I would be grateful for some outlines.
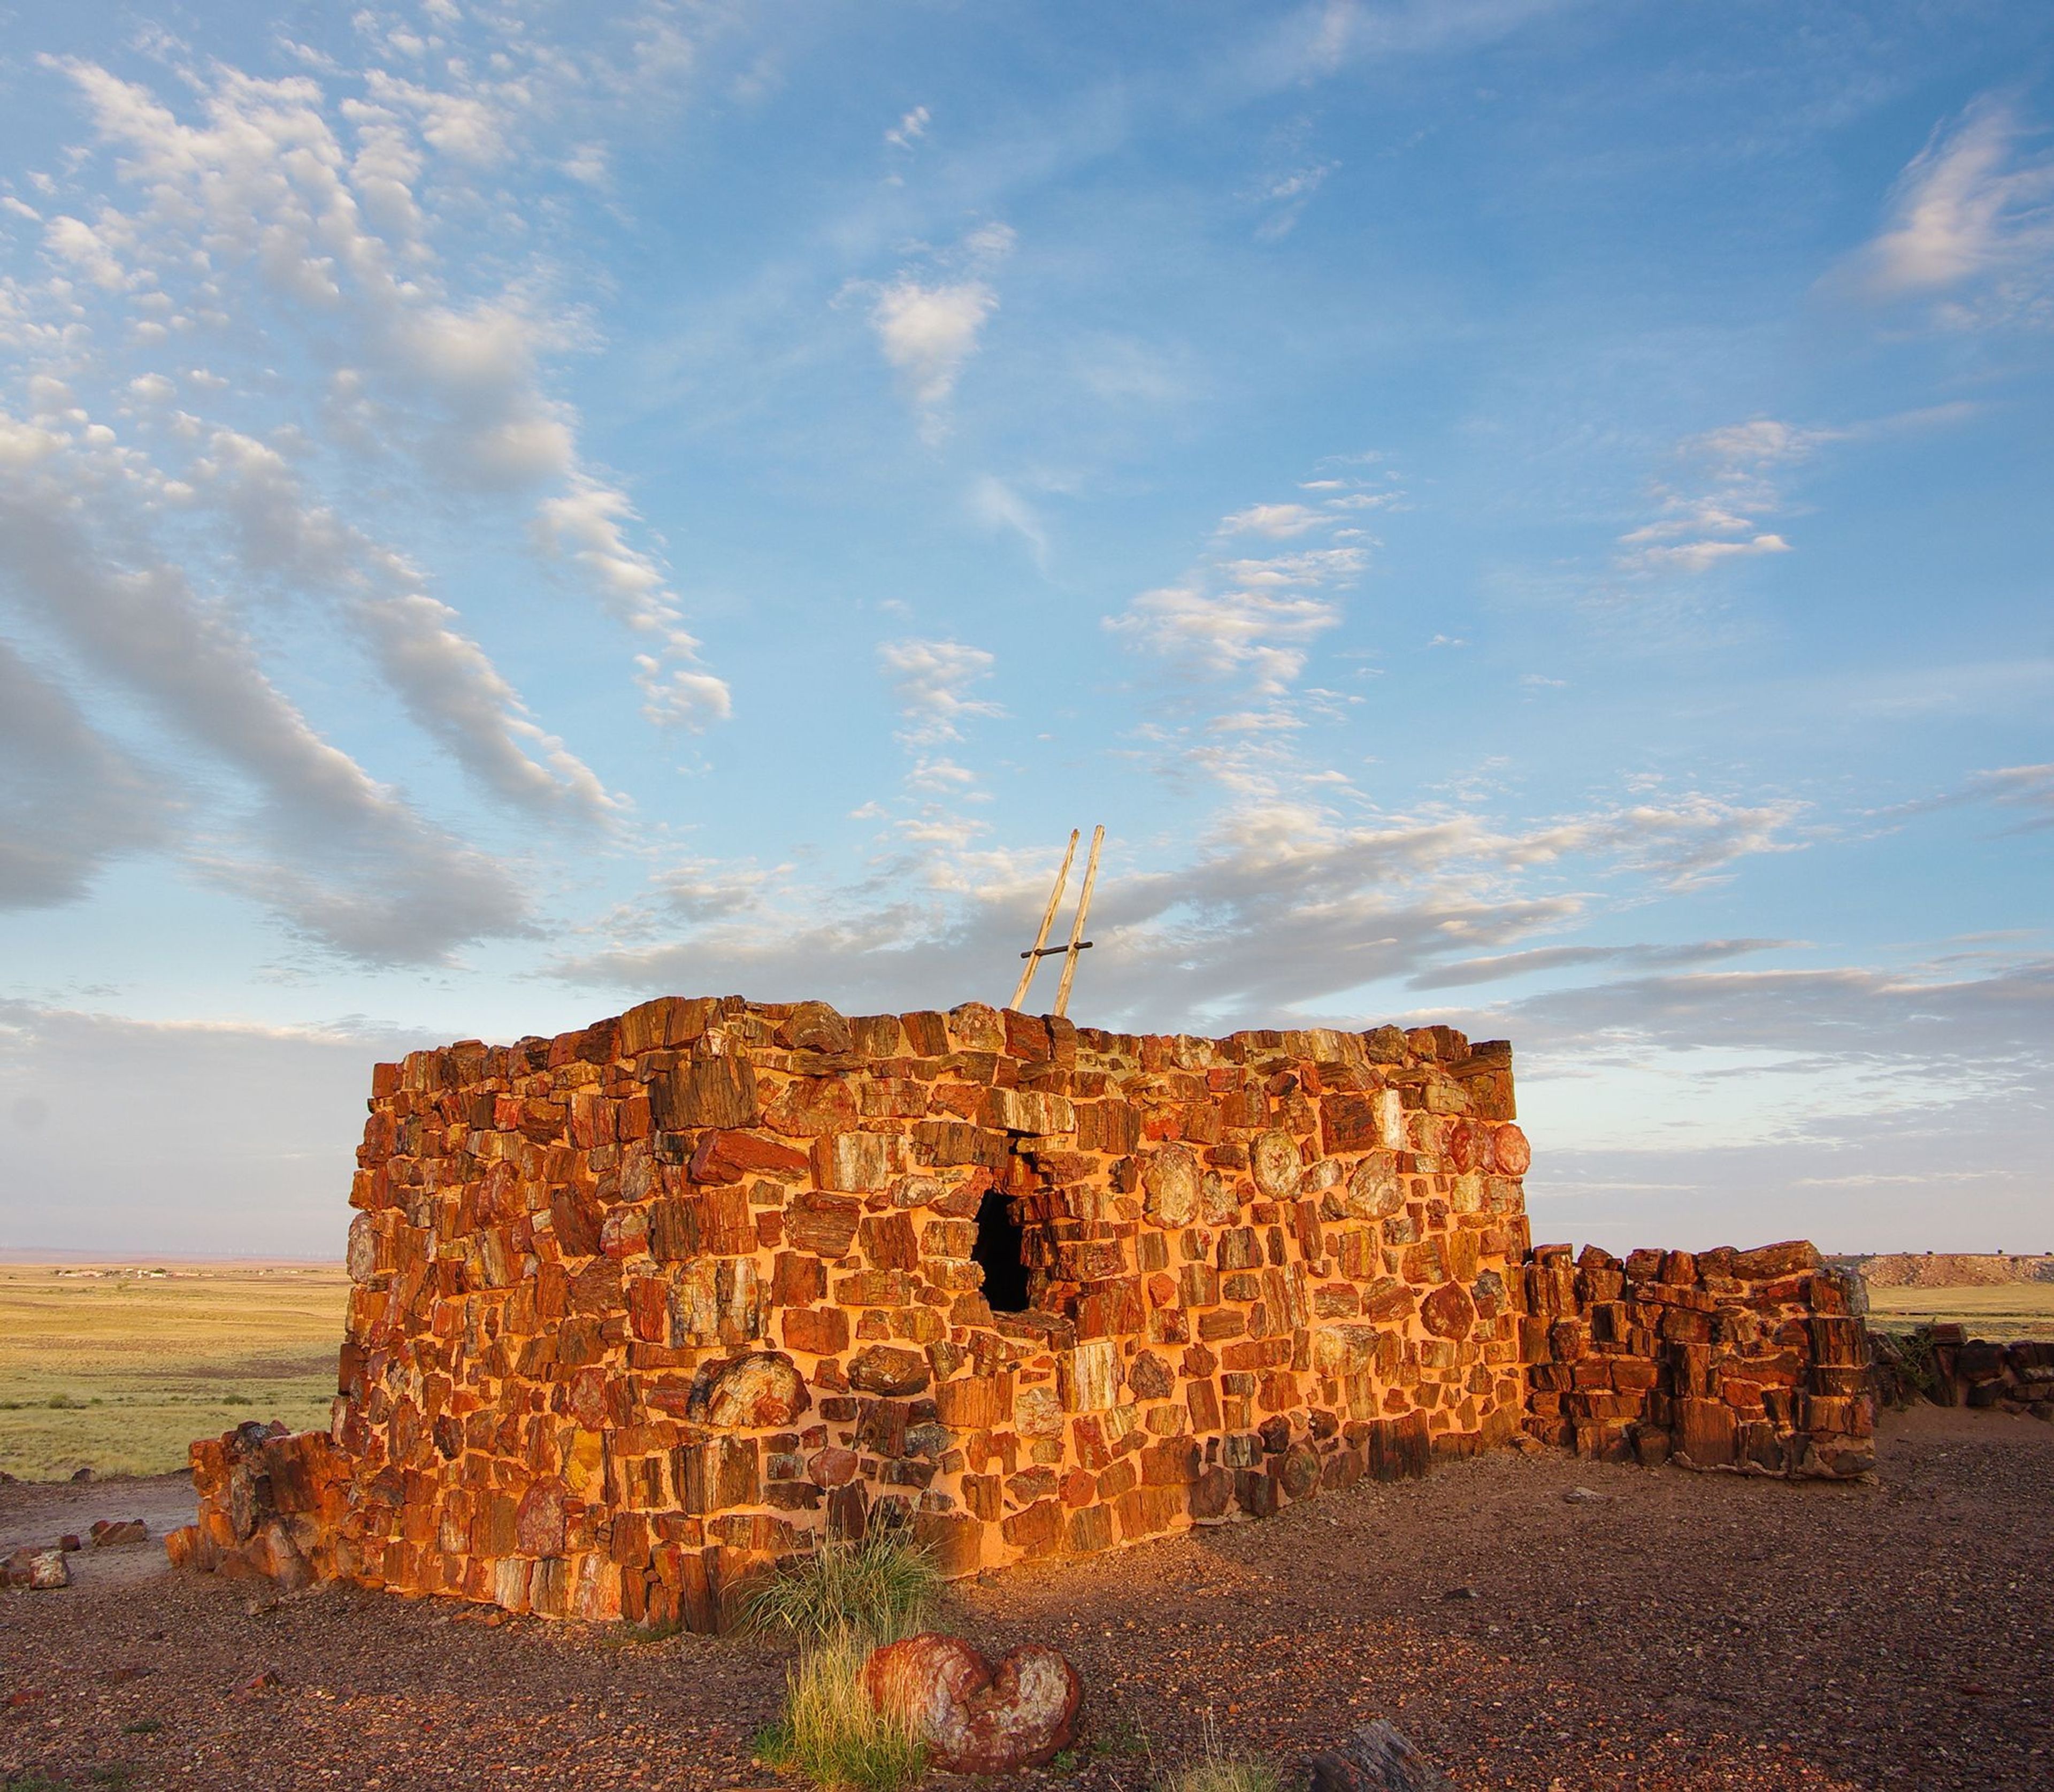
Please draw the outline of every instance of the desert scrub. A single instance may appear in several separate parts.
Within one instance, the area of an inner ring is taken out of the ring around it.
[[[788,1673],[785,1707],[779,1722],[757,1739],[757,1755],[766,1765],[802,1774],[824,1792],[899,1792],[919,1778],[926,1757],[903,1701],[886,1699],[883,1710],[873,1703],[861,1676],[872,1644],[847,1631],[806,1647]]]
[[[939,1598],[942,1581],[932,1555],[903,1530],[879,1526],[855,1543],[840,1537],[822,1538],[813,1550],[785,1564],[744,1600],[745,1627],[756,1634],[791,1636],[805,1644],[826,1644],[845,1640],[869,1647],[889,1644],[919,1630],[932,1613]]]

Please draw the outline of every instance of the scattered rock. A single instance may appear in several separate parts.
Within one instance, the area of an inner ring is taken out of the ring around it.
[[[65,1553],[73,1553],[81,1550],[84,1546],[81,1537],[77,1534],[66,1533],[59,1538],[57,1546]]]
[[[1341,1748],[1312,1757],[1310,1792],[1453,1792],[1452,1783],[1430,1764],[1395,1726],[1381,1719],[1359,1731]]]
[[[1068,1743],[1082,1689],[1075,1670],[1059,1652],[1041,1645],[1026,1645],[1010,1652],[994,1667],[966,1641],[938,1633],[925,1633],[872,1652],[864,1668],[864,1685],[879,1709],[897,1705],[911,1711],[935,1766],[943,1772],[1003,1774],[1046,1763]]]
[[[149,1534],[147,1522],[140,1518],[123,1521],[95,1520],[89,1530],[92,1545],[95,1548],[112,1546],[147,1540]]]
[[[73,1474],[69,1479],[74,1483],[81,1483],[91,1482],[94,1479],[93,1471],[89,1465],[80,1468]]]
[[[1576,1486],[1565,1491],[1561,1496],[1564,1502],[1569,1503],[1605,1503],[1614,1497],[1582,1486]]]
[[[254,1700],[277,1692],[283,1684],[280,1676],[275,1671],[266,1668],[258,1672],[239,1684],[235,1689],[235,1696],[238,1699]]]
[[[41,1549],[30,1544],[18,1549],[0,1562],[0,1585],[35,1590],[48,1590],[62,1588],[70,1585],[70,1573],[63,1549],[53,1546]]]
[[[1442,1594],[1442,1600],[1449,1601],[1464,1601],[1478,1600],[1481,1596],[1475,1588],[1466,1585],[1446,1589]]]

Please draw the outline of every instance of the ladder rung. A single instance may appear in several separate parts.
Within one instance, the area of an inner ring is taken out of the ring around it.
[[[1049,947],[1023,951],[1019,955],[1023,959],[1051,955],[1063,955],[1072,948],[1066,946]],[[1078,943],[1075,949],[1080,951],[1091,948],[1095,943],[1087,940]]]

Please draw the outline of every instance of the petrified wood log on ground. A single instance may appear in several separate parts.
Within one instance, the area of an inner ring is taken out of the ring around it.
[[[1340,1748],[1312,1757],[1310,1792],[1452,1792],[1451,1783],[1419,1754],[1411,1743],[1388,1720],[1379,1719],[1359,1731]]]

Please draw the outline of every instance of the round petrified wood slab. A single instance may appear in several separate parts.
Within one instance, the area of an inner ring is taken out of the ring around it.
[[[945,1771],[984,1774],[1005,1773],[1045,1763],[1068,1743],[1081,1695],[1080,1682],[1068,1660],[1057,1650],[1032,1644],[1015,1648],[994,1666],[962,1639],[925,1632],[873,1652],[864,1669],[865,1688],[879,1709],[895,1707],[910,1711],[934,1766]]]

